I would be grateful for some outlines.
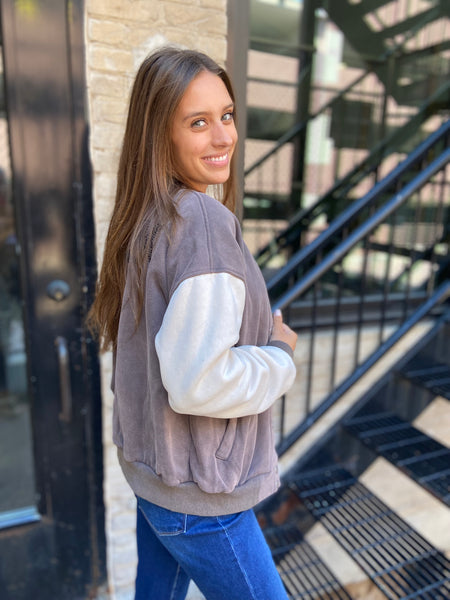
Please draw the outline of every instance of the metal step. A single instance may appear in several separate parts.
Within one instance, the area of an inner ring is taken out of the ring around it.
[[[355,561],[389,600],[412,599],[444,600],[450,598],[450,562],[443,553],[437,550],[345,469],[338,466],[330,466],[320,470],[298,473],[289,485],[316,520],[320,522]]]
[[[348,594],[321,560],[313,548],[303,537],[304,536],[296,523],[287,523],[278,527],[274,527],[264,530],[264,534],[271,550],[274,560],[290,599],[306,599],[315,600],[319,599],[340,600],[351,600]]]
[[[450,400],[450,366],[446,364],[435,361],[432,357],[428,357],[420,354],[405,365],[399,374],[415,383],[424,387],[438,396],[444,397]]]
[[[445,504],[450,506],[450,449],[433,439],[392,413],[377,413],[356,417],[344,423],[344,428],[372,450],[393,464],[426,489]]]

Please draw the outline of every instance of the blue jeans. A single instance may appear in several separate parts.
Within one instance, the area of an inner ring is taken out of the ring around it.
[[[184,600],[192,578],[207,600],[287,600],[287,595],[273,561],[270,551],[252,510],[223,516],[211,517],[202,517],[169,511],[138,497],[137,518],[137,536],[138,562],[135,600]]]

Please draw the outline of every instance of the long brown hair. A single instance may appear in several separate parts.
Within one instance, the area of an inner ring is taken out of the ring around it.
[[[175,171],[170,133],[174,114],[183,95],[190,82],[202,71],[209,71],[222,79],[234,103],[235,98],[231,82],[225,70],[205,54],[196,51],[167,47],[159,50],[147,57],[138,70],[131,93],[127,120],[118,170],[115,203],[107,235],[102,265],[97,286],[96,296],[88,316],[88,326],[101,339],[101,351],[116,346],[120,313],[125,284],[127,265],[133,266],[133,298],[135,303],[136,323],[140,318],[144,302],[143,286],[138,284],[143,279],[155,228],[168,232],[168,226],[176,223],[178,215],[173,196],[184,187],[179,175]],[[229,180],[222,186],[222,201],[231,211],[235,210],[236,180],[233,155]]]

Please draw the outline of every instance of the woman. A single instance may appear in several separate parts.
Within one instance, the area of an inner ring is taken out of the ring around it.
[[[114,358],[113,390],[115,395],[113,437],[124,474],[137,497],[137,557],[136,600],[184,599],[192,578],[208,600],[279,600],[287,597],[251,508],[276,490],[279,484],[271,423],[270,405],[291,387],[296,374],[292,357],[297,335],[277,315],[272,318],[264,281],[242,238],[239,223],[234,215],[235,179],[232,166],[237,138],[233,89],[226,72],[207,56],[193,51],[165,48],[149,56],[139,69],[133,87],[118,174],[116,201],[107,238],[97,295],[89,319],[101,337],[103,350],[112,347]],[[209,185],[222,189],[221,202],[206,194]]]

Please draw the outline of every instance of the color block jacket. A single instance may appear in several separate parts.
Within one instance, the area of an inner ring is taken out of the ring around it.
[[[279,484],[270,409],[273,403],[291,387],[295,377],[295,368],[289,346],[283,343],[269,343],[273,322],[264,280],[242,237],[239,223],[235,216],[217,200],[198,192],[189,191],[183,194],[178,205],[181,219],[170,241],[163,232],[156,239],[146,274],[144,311],[137,328],[127,280],[120,320],[113,379],[114,400],[113,437],[125,477],[137,495],[173,511],[208,516],[232,513],[250,508],[276,490]]]

